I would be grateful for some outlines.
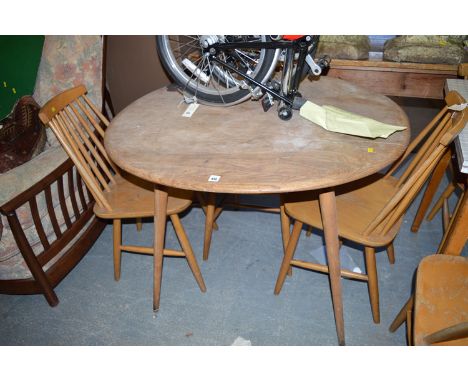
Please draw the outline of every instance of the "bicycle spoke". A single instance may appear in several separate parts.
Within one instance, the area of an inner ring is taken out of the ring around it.
[[[221,93],[218,88],[214,86],[214,82],[213,81],[213,85],[218,92],[219,95],[223,103],[227,103],[224,100],[224,99]],[[211,67],[209,62],[209,58],[208,60],[208,66],[210,73],[210,78],[214,77],[213,76],[212,68]]]
[[[198,91],[199,83],[200,81],[199,76],[196,75],[197,69],[202,70],[201,67],[202,67],[205,60],[205,56],[201,56],[197,61],[200,61],[196,68],[197,68],[191,75],[188,80],[183,89],[183,92],[185,92],[188,85],[191,81],[193,77],[194,77],[199,80],[196,83],[195,98],[196,96]],[[200,60],[201,58],[201,62]]]
[[[253,59],[253,58],[244,51],[240,49],[235,49],[235,51],[246,58],[250,60],[256,64],[258,64],[258,60]]]
[[[248,90],[244,76],[232,71],[221,63],[216,63],[212,60],[207,48],[203,48],[201,42],[234,43],[243,43],[252,41],[266,41],[264,36],[198,36],[194,35],[186,36],[164,36],[168,49],[166,66],[170,72],[174,72],[181,89],[187,97],[200,97],[200,100],[215,103],[231,104],[237,100],[248,98]],[[260,79],[260,75],[265,76],[266,65],[272,64],[272,55],[265,49],[245,47],[238,48],[234,46],[228,50],[221,49],[217,55],[221,61],[254,78]]]

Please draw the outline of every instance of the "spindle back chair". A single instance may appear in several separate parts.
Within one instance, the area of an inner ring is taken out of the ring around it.
[[[53,130],[64,149],[74,163],[77,169],[96,201],[94,212],[99,217],[113,220],[114,268],[114,276],[116,280],[120,279],[122,251],[134,252],[142,254],[153,254],[153,247],[130,246],[121,244],[122,234],[121,219],[126,218],[141,218],[154,216],[154,186],[122,172],[110,159],[103,145],[105,129],[110,123],[88,98],[86,94],[86,88],[80,85],[58,95],[45,104],[39,114],[40,119]],[[170,190],[166,215],[170,217],[176,233],[182,247],[182,251],[165,249],[164,254],[170,256],[186,257],[189,265],[200,288],[204,292],[206,288],[190,244],[179,218],[178,214],[188,208],[192,201],[192,193],[178,190]],[[159,310],[159,292],[162,268],[155,264],[154,277],[155,287],[153,305],[154,310]]]
[[[410,152],[409,150],[385,176],[377,175],[344,186],[336,190],[338,233],[341,239],[346,239],[364,246],[367,275],[345,270],[341,271],[343,276],[368,282],[371,305],[374,322],[378,323],[380,319],[377,272],[375,260],[375,249],[379,247],[389,247],[389,262],[394,263],[393,241],[399,230],[404,214],[428,178],[434,168],[447,150],[447,147],[464,127],[467,117],[466,109],[460,112],[444,107],[437,123],[424,130],[427,137],[422,147],[399,178],[392,176]],[[295,220],[292,232],[287,243],[284,243],[285,253],[275,288],[275,295],[280,292],[290,265],[328,273],[328,266],[293,259],[300,232],[304,223],[315,228],[323,229],[319,204],[315,192],[283,195],[282,222],[289,221],[288,216]],[[447,102],[454,104],[464,103],[463,98],[455,91],[447,96]]]

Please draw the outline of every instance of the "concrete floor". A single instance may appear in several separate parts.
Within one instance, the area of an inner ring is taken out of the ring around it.
[[[337,345],[337,340],[327,275],[294,268],[293,276],[287,279],[280,295],[275,297],[273,289],[282,257],[279,215],[254,211],[224,211],[218,221],[220,229],[214,233],[209,261],[201,261],[204,216],[199,208],[192,208],[182,219],[198,259],[207,287],[207,293],[201,293],[184,259],[166,258],[164,264],[160,312],[155,316],[152,310],[152,257],[125,253],[122,263],[122,279],[118,282],[113,281],[112,250],[112,228],[108,226],[88,254],[57,288],[60,304],[54,308],[49,307],[42,296],[16,296],[0,295],[0,345],[230,345],[239,337],[251,341],[252,345]],[[418,235],[411,233],[409,227],[417,204],[413,205],[395,242],[396,264],[389,265],[385,251],[378,252],[377,259],[380,292],[381,324],[375,325],[372,320],[366,283],[342,279],[346,337],[347,345],[406,345],[405,330],[402,326],[396,333],[389,333],[388,326],[410,294],[414,271],[421,258],[436,251],[441,235],[441,222],[439,217],[431,222],[424,222]],[[137,232],[134,224],[124,224],[124,241],[142,245],[151,245],[153,229],[152,222],[145,222],[142,232]],[[296,254],[302,258],[311,259],[315,249],[323,244],[322,237],[316,234],[309,238],[302,234]],[[361,248],[349,247],[346,242],[342,256],[344,264],[364,267]],[[173,230],[168,223],[167,245],[178,248]],[[276,200],[270,197],[255,197],[255,203],[275,204]]]

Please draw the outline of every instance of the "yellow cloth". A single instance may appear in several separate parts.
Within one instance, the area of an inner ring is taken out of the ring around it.
[[[300,109],[300,115],[318,125],[330,131],[371,138],[378,138],[376,137],[386,138],[395,132],[406,129],[406,127],[387,124],[350,112],[328,105],[320,106],[309,101],[307,101]]]

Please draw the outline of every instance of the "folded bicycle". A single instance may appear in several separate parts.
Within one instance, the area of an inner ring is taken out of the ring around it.
[[[329,65],[329,58],[325,56],[315,61],[314,57],[319,39],[317,35],[182,35],[161,35],[156,37],[158,54],[164,67],[184,94],[186,101],[221,106],[230,106],[250,99],[261,100],[263,108],[266,112],[277,101],[278,116],[285,121],[291,118],[293,109],[299,109],[305,101],[298,92],[299,84],[309,73],[318,77]],[[282,65],[281,79],[276,79],[278,63]]]

